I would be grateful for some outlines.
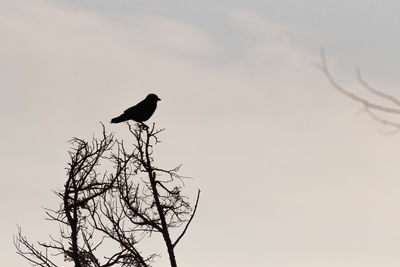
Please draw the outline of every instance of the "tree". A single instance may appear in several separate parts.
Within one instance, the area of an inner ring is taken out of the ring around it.
[[[113,134],[107,134],[104,125],[101,138],[93,138],[90,142],[74,137],[70,142],[72,146],[69,152],[70,159],[67,169],[67,178],[63,189],[55,191],[60,200],[59,208],[55,210],[46,209],[47,219],[60,224],[59,237],[51,237],[49,243],[39,242],[36,246],[27,239],[18,227],[18,234],[14,236],[14,243],[19,254],[32,264],[38,266],[58,266],[54,261],[59,255],[76,267],[89,267],[128,266],[149,267],[158,255],[156,251],[147,254],[141,251],[141,243],[144,239],[160,237],[154,233],[159,233],[167,250],[171,267],[177,267],[175,249],[185,234],[197,210],[200,194],[199,189],[194,205],[190,205],[189,198],[182,193],[185,178],[178,174],[179,168],[163,169],[155,166],[153,155],[154,146],[159,142],[158,136],[163,130],[156,129],[154,123],[151,128],[141,123],[133,127],[128,124],[134,142],[130,150],[122,140],[117,140]],[[179,229],[177,234],[172,234],[171,229]]]
[[[400,123],[388,117],[391,115],[400,115],[400,100],[393,96],[381,91],[374,88],[368,83],[365,80],[362,76],[359,68],[356,68],[356,73],[357,79],[361,86],[367,91],[372,94],[376,98],[370,100],[354,93],[350,90],[341,85],[336,81],[331,72],[328,65],[325,54],[323,48],[321,51],[321,62],[316,64],[316,65],[325,75],[332,86],[338,91],[347,97],[362,105],[363,109],[371,118],[380,123],[386,126],[393,128],[396,132],[400,130]],[[380,104],[382,100],[389,104]]]

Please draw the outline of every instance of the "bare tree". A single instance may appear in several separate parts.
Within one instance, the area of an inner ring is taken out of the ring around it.
[[[371,99],[368,99],[354,93],[337,82],[333,76],[329,68],[325,54],[324,50],[321,48],[321,62],[316,64],[316,65],[325,75],[332,86],[338,91],[347,97],[362,105],[363,109],[371,118],[380,123],[386,126],[393,128],[396,132],[400,130],[400,122],[393,120],[388,118],[388,115],[400,115],[400,100],[393,96],[376,89],[369,84],[365,80],[362,76],[359,68],[356,68],[356,76],[359,83],[363,88],[375,97]],[[384,101],[388,104],[379,104]]]
[[[133,138],[133,144],[130,149],[120,140],[115,139],[113,134],[107,134],[104,127],[101,138],[93,138],[90,142],[77,138],[71,139],[70,161],[67,168],[67,179],[63,189],[56,192],[60,200],[59,208],[55,210],[46,209],[47,219],[56,222],[60,225],[60,235],[46,243],[38,242],[37,245],[30,243],[18,227],[18,234],[14,236],[14,243],[19,254],[35,266],[59,266],[54,262],[58,256],[62,256],[65,262],[71,262],[76,267],[87,267],[128,266],[149,267],[159,254],[155,251],[146,253],[142,251],[141,241],[147,238],[158,238],[152,233],[159,233],[165,245],[171,267],[177,267],[175,248],[185,234],[195,214],[201,193],[199,189],[194,205],[190,204],[188,197],[183,194],[184,178],[178,174],[179,168],[163,169],[155,166],[153,155],[154,146],[159,143],[158,134],[163,131],[156,129],[154,123],[151,128],[143,124],[139,124],[133,127],[129,125],[129,130]],[[180,229],[174,236],[170,231],[175,228]]]

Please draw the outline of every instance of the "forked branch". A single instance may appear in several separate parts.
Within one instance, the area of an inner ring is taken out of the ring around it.
[[[348,89],[338,83],[333,76],[328,65],[324,50],[321,48],[321,62],[315,64],[325,75],[332,86],[338,91],[344,95],[358,103],[362,104],[364,110],[371,118],[380,123],[386,126],[390,126],[396,128],[397,130],[400,129],[400,122],[393,121],[385,118],[380,115],[389,114],[400,115],[400,100],[391,95],[385,93],[370,86],[363,78],[360,70],[356,67],[356,74],[358,82],[369,92],[378,97],[382,100],[390,102],[393,106],[378,104],[377,105],[377,101],[369,100],[354,93],[353,93]]]

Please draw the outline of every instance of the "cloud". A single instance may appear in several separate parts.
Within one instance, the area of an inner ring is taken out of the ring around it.
[[[0,40],[3,45],[0,51],[2,62],[0,69],[4,77],[0,84],[7,96],[1,109],[10,110],[10,103],[18,103],[27,110],[42,111],[43,116],[65,117],[67,113],[59,114],[60,110],[67,110],[71,102],[77,105],[86,105],[86,99],[97,97],[105,99],[115,97],[110,87],[122,93],[121,97],[132,94],[127,88],[142,88],[134,95],[144,95],[152,88],[168,87],[173,83],[179,87],[179,77],[185,76],[187,72],[191,72],[203,56],[212,56],[217,46],[201,29],[169,18],[143,14],[122,17],[115,21],[98,13],[65,8],[46,1],[38,1],[34,3],[28,1],[8,2],[1,12],[0,25],[1,33]],[[23,111],[19,109],[12,113],[14,118],[20,116]],[[53,114],[43,113],[51,109],[55,110]],[[45,102],[42,106],[35,106],[36,102]]]
[[[283,32],[289,30],[289,26],[284,26],[281,24],[272,23],[268,21],[264,18],[260,16],[253,12],[244,10],[231,8],[227,8],[225,11],[231,18],[234,24],[237,28],[249,33],[256,35],[261,36],[272,39],[281,38],[283,37]]]
[[[311,62],[314,55],[301,48],[302,47],[291,38],[300,30],[292,25],[271,22],[260,16],[254,12],[230,8],[225,10],[237,31],[242,31],[245,36],[248,35],[249,40],[246,44],[244,58],[250,64],[257,64],[257,66],[264,65],[268,67],[273,66],[274,69],[281,66],[287,67],[288,64],[293,65],[304,64],[305,60]]]
[[[185,56],[192,56],[199,57],[213,53],[214,53],[218,46],[205,32],[195,26],[183,23],[174,19],[158,16],[138,14],[132,18],[128,18],[128,25],[133,29],[130,39],[144,50],[161,55],[169,54],[176,57]]]

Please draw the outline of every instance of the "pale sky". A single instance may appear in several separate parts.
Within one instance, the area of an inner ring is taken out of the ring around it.
[[[384,134],[388,129],[371,120],[366,114],[359,114],[360,106],[336,92],[313,63],[318,62],[320,48],[325,47],[333,73],[342,84],[360,94],[364,93],[357,82],[353,67],[359,66],[370,85],[398,96],[400,60],[400,1],[377,0],[237,1],[31,0],[0,0],[0,109],[3,119],[0,160],[2,168],[0,203],[2,214],[0,248],[3,266],[30,266],[16,254],[12,239],[19,224],[31,241],[47,241],[49,233],[57,232],[57,225],[44,220],[44,208],[58,208],[58,202],[52,191],[64,185],[70,138],[75,136],[89,138],[100,133],[102,122],[119,137],[128,138],[126,125],[109,125],[110,119],[142,99],[150,92],[157,94],[162,100],[150,121],[165,129],[156,161],[167,168],[183,163],[181,175],[193,177],[188,191],[198,187],[203,191],[198,213],[176,252],[179,266],[196,267],[248,266],[297,267],[353,267],[400,267],[400,153],[399,134],[391,135]],[[166,254],[154,267],[165,266]]]

